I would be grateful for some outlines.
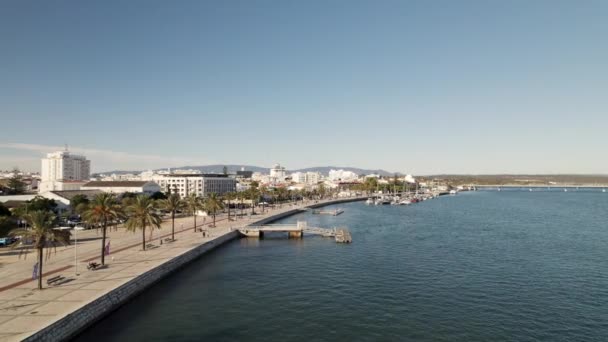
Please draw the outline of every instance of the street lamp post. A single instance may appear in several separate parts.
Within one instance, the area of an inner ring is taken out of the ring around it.
[[[77,231],[85,229],[82,227],[76,227],[74,228],[75,246],[75,273],[77,276],[79,275],[78,270],[77,250]]]

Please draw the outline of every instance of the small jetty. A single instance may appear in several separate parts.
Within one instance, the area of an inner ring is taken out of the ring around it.
[[[352,237],[350,233],[347,229],[344,228],[336,229],[335,240],[338,243],[351,243],[352,241]]]
[[[345,212],[344,211],[344,210],[340,208],[336,208],[338,209],[330,210],[312,210],[312,214],[321,215],[328,215],[337,216]]]
[[[238,229],[241,234],[247,237],[256,237],[261,239],[264,238],[265,233],[287,233],[289,238],[303,238],[305,233],[310,234],[319,235],[325,237],[333,237],[337,243],[352,243],[352,237],[347,228],[332,228],[332,229],[316,227],[309,227],[306,221],[299,221],[295,224],[282,224],[274,225],[246,226]]]

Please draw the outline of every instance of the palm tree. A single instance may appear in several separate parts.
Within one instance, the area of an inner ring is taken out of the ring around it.
[[[264,186],[263,186],[259,188],[259,192],[262,200],[262,214],[264,214],[265,210],[266,200],[267,188]]]
[[[131,231],[135,231],[138,229],[142,229],[142,249],[145,251],[146,246],[145,241],[145,231],[147,226],[154,228],[159,228],[162,221],[160,216],[156,212],[155,203],[152,199],[145,195],[139,195],[127,209],[129,217],[126,223],[126,228]]]
[[[259,198],[260,194],[258,189],[253,187],[247,190],[247,194],[248,196],[251,201],[251,206],[252,210],[251,214],[254,215],[255,215],[255,207],[256,203]]]
[[[213,227],[215,227],[216,217],[216,213],[217,211],[222,209],[223,207],[223,203],[219,197],[215,193],[211,193],[205,202],[205,209],[209,212],[211,212],[213,217]]]
[[[241,191],[242,192],[236,192],[235,195],[236,199],[240,201],[241,219],[243,215],[243,202],[245,197],[244,195],[245,193]],[[238,220],[238,215],[237,218]]]
[[[49,211],[40,210],[31,212],[24,216],[31,228],[17,228],[8,233],[12,236],[21,236],[22,241],[29,240],[34,240],[33,247],[38,251],[38,266],[37,271],[38,285],[38,290],[42,289],[43,252],[45,247],[56,247],[57,244],[64,245],[70,244],[70,232],[65,230],[54,230],[53,227],[55,219],[55,215]],[[49,256],[47,252],[47,258]]]
[[[175,193],[170,194],[168,198],[160,201],[161,208],[170,212],[171,212],[172,226],[172,240],[175,240],[174,235],[174,226],[175,216],[176,212],[184,208],[184,203],[181,199],[179,194]]]
[[[325,185],[322,183],[321,182],[318,186],[318,192],[320,199],[324,199],[325,196],[327,192],[326,189]]]
[[[276,194],[278,199],[280,203],[280,207],[282,207],[282,204],[284,200],[288,197],[288,191],[286,188],[282,187],[281,187],[277,189],[276,190]]]
[[[106,236],[108,224],[111,224],[123,216],[122,208],[118,203],[116,197],[110,193],[102,193],[95,196],[92,202],[91,202],[83,213],[85,222],[89,224],[94,224],[97,226],[101,225],[102,232],[101,255],[101,264],[105,265],[105,256]]]
[[[188,211],[192,216],[193,214],[194,222],[194,231],[196,231],[196,218],[198,210],[203,209],[203,204],[200,198],[196,194],[192,193],[185,200],[185,205]]]
[[[224,201],[225,199],[228,203],[228,222],[230,222],[230,200],[232,200],[235,196],[236,195],[232,192],[228,192],[224,194]]]

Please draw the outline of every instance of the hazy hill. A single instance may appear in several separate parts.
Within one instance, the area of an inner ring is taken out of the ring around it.
[[[228,173],[234,173],[242,168],[248,171],[259,172],[267,174],[269,173],[269,168],[249,165],[243,165],[229,164],[227,165],[217,164],[215,165],[191,166],[186,166],[171,168],[172,170],[185,169],[198,170],[204,173],[222,173],[225,165],[228,169]],[[354,172],[357,174],[371,174],[373,173],[385,176],[391,176],[395,174],[382,169],[374,170],[350,167],[324,166],[322,167],[314,167],[292,170],[287,170],[290,172],[319,172],[324,175],[327,175],[331,169],[341,169]],[[109,174],[116,173],[114,174],[137,173],[142,171],[134,171],[114,170],[116,171],[101,172],[99,173]],[[167,170],[166,169],[157,169],[160,170]]]
[[[608,184],[608,175],[578,174],[564,174],[544,175],[524,174],[510,175],[506,174],[488,175],[454,175],[444,174],[442,175],[436,175],[420,177],[424,179],[440,179],[453,184],[467,184],[490,185],[540,185],[563,184],[577,185]]]

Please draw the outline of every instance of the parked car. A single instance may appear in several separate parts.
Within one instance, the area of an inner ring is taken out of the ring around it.
[[[18,240],[14,237],[2,237],[4,238],[0,238],[0,247],[3,247],[8,246],[14,243],[14,242]]]

